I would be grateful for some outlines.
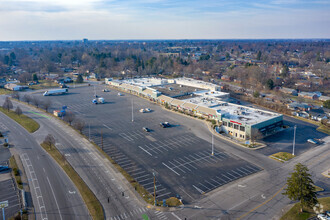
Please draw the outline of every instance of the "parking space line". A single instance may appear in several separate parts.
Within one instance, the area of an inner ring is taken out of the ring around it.
[[[227,172],[225,173],[229,175],[234,178],[232,179],[234,180],[238,178],[234,175],[228,172],[230,171],[227,171]]]
[[[198,184],[201,185],[205,188],[207,189],[208,192],[209,190],[211,189],[207,187],[203,184],[201,183]]]
[[[156,194],[156,198],[164,197],[165,196],[171,194],[171,192],[168,192],[157,196]]]
[[[175,171],[163,162],[161,163],[173,172],[179,176],[181,175]]]
[[[214,187],[215,187],[217,186],[213,184],[206,180],[205,181],[205,182]]]
[[[180,166],[177,166],[170,161],[167,161],[172,165],[173,165],[172,169],[178,168],[176,169],[178,169],[184,173],[187,173],[178,167]]]
[[[152,156],[152,154],[140,146],[138,146],[139,148],[151,156]]]

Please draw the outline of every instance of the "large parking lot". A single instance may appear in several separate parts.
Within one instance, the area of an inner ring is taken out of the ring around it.
[[[211,153],[211,140],[207,141],[195,135],[190,129],[188,121],[192,120],[181,115],[165,111],[161,107],[146,100],[127,94],[117,96],[118,91],[102,92],[103,86],[96,86],[96,93],[105,99],[106,103],[97,105],[92,104],[94,93],[93,86],[69,89],[69,94],[58,96],[42,97],[40,93],[37,95],[43,99],[50,99],[53,103],[52,109],[59,109],[62,105],[66,105],[70,111],[75,112],[77,117],[84,119],[86,126],[83,133],[98,145],[103,146],[103,150],[109,155],[124,169],[151,193],[153,194],[153,175],[156,175],[156,197],[160,201],[169,197],[178,195],[182,196],[185,202],[191,202],[198,198],[202,195],[228,183],[260,171],[262,168],[230,153],[217,146],[212,156]],[[169,122],[172,126],[168,128],[161,128],[160,122]],[[142,108],[150,108],[152,112],[142,113],[138,111]],[[150,132],[143,131],[143,127],[149,128]]]

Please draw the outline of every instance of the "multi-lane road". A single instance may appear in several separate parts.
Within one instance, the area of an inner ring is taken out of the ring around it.
[[[8,130],[7,134],[9,141],[13,146],[13,151],[18,154],[19,154],[27,175],[30,187],[37,219],[54,219],[58,220],[71,219],[91,219],[87,209],[80,195],[71,181],[65,173],[56,163],[40,146],[36,140],[34,135],[27,132],[25,129],[2,113],[0,115],[0,121]]]

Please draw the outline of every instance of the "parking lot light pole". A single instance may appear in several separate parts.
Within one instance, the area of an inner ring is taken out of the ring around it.
[[[90,122],[89,124],[89,142],[90,140]]]
[[[294,154],[295,146],[295,141],[296,131],[296,127],[297,127],[295,124],[294,128],[294,132],[293,145],[293,151],[292,155],[296,155]]]
[[[214,135],[212,130],[212,154],[211,152],[212,156],[214,156]]]
[[[132,122],[134,122],[134,118],[133,107],[133,96],[132,98]]]
[[[155,178],[155,174],[153,171],[154,181],[154,205],[156,206],[157,205],[156,202],[156,183]]]

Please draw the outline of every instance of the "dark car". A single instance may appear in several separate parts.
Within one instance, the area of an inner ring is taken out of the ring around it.
[[[150,132],[150,129],[146,127],[143,127],[143,130],[146,132]]]
[[[4,172],[9,170],[10,168],[8,166],[4,166],[0,165],[0,172]]]
[[[163,122],[159,124],[161,125],[160,126],[164,128],[171,127],[170,123],[168,122]]]

